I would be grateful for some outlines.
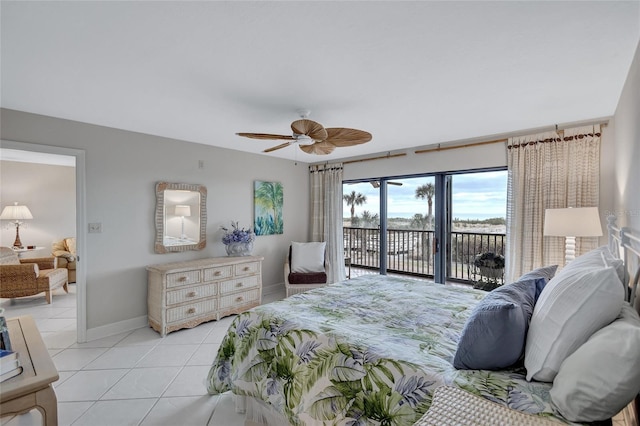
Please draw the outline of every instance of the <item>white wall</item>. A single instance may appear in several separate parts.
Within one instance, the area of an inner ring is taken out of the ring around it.
[[[506,167],[507,162],[505,144],[491,144],[480,146],[420,154],[415,154],[413,150],[406,150],[406,156],[347,164],[344,167],[344,180],[363,178],[393,176],[439,172],[496,167]]]
[[[221,239],[220,226],[238,220],[241,226],[253,226],[253,180],[280,181],[284,188],[284,235],[259,236],[254,247],[254,254],[264,255],[263,282],[265,286],[283,283],[282,264],[290,241],[309,239],[308,166],[299,161],[297,166],[291,161],[181,141],[10,110],[1,109],[1,139],[85,150],[86,160],[86,222],[102,222],[102,234],[87,234],[86,279],[88,336],[92,334],[91,329],[129,320],[138,320],[147,314],[146,265],[226,255]],[[207,247],[203,250],[180,253],[155,254],[153,250],[154,235],[155,185],[157,181],[200,184],[205,185],[208,191]],[[204,169],[198,169],[198,160],[204,160]]]
[[[76,220],[75,171],[74,167],[7,161],[0,161],[0,207],[2,208],[15,202],[28,207],[35,219],[25,220],[20,229],[20,238],[24,246],[33,245],[45,247],[45,249],[32,254],[40,256],[50,256],[52,242],[76,235]],[[11,223],[3,221],[0,233],[0,246],[12,246],[15,238],[15,226]]]
[[[640,195],[639,191],[640,185],[640,43],[639,43],[614,116],[615,139],[615,185],[613,189],[615,200],[615,207],[614,212],[618,218],[618,223],[622,226],[627,226],[640,231]]]

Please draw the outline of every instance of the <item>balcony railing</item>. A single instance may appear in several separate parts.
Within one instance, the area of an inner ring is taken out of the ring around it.
[[[387,270],[394,273],[412,275],[430,278],[434,277],[433,249],[434,231],[426,230],[387,229]],[[447,279],[464,282],[476,282],[482,278],[479,271],[473,264],[476,255],[488,252],[504,255],[504,246],[505,234],[466,232],[451,232],[448,244],[449,254],[447,261]],[[379,229],[371,228],[343,227],[343,235],[345,254],[351,257],[351,266],[369,269],[379,269],[380,251],[380,236]],[[503,276],[497,278],[498,282],[504,280]]]

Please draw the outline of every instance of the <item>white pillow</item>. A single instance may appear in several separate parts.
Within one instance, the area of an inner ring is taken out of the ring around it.
[[[623,260],[615,257],[611,252],[608,246],[604,245],[590,251],[578,257],[569,264],[573,267],[582,266],[591,266],[602,265],[603,261],[605,266],[610,266],[614,267],[621,283],[624,281],[624,267]]]
[[[612,323],[593,334],[588,340],[563,362],[550,390],[551,399],[558,412],[566,419],[573,422],[591,422],[609,419],[625,407],[640,391],[640,327],[640,318],[633,308],[625,302],[620,316]]]
[[[324,262],[326,242],[313,242],[307,243],[291,242],[291,272],[296,273],[300,273],[325,272]]]
[[[589,266],[571,262],[546,285],[535,306],[528,332],[525,350],[525,367],[527,371],[526,379],[547,382],[552,382],[564,360],[587,340],[595,332],[615,319],[620,313],[624,300],[624,290],[613,267]]]

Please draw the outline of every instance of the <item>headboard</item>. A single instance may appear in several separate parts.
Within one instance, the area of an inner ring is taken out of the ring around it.
[[[640,312],[640,297],[638,297],[638,287],[640,279],[640,233],[629,228],[624,227],[620,229],[617,225],[615,216],[608,216],[608,227],[609,249],[616,255],[623,259],[625,267],[625,281],[623,284],[628,288],[627,297],[627,301]]]
[[[615,216],[608,216],[608,227],[609,248],[613,253],[623,259],[625,267],[625,288],[628,288],[627,296],[627,300],[640,314],[640,297],[638,293],[638,286],[640,278],[640,232],[624,227],[620,228],[617,225]],[[624,411],[625,423],[628,425],[640,425],[640,394],[635,399]]]

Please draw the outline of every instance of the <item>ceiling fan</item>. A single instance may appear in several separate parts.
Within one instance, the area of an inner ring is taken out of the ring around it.
[[[380,186],[380,181],[376,181],[378,180],[374,181],[370,181],[370,182],[374,189],[375,188],[379,188]],[[388,181],[387,180],[387,184],[390,185],[402,186],[403,184],[402,182]]]
[[[266,149],[263,152],[267,153],[296,144],[305,152],[311,154],[324,155],[329,154],[337,147],[346,147],[361,144],[368,142],[372,139],[372,135],[365,131],[347,128],[325,128],[319,123],[308,119],[309,111],[300,111],[300,119],[291,123],[292,135],[284,135],[257,133],[236,133],[237,135],[254,139],[275,140],[286,140],[282,144]]]
[[[380,181],[378,180],[369,180],[371,181],[367,181],[374,187],[372,188],[376,188],[376,189],[380,187]],[[387,181],[388,186],[389,185],[401,186],[404,184],[401,182],[391,181]],[[360,182],[356,182],[354,183],[349,183],[349,185],[355,184]]]

